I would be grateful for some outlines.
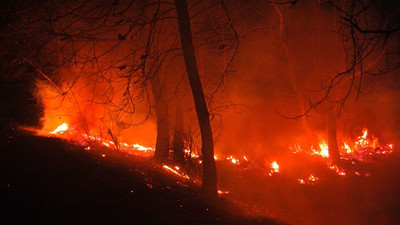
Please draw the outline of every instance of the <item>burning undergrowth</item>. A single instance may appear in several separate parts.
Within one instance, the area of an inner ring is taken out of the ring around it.
[[[400,171],[397,163],[400,159],[394,144],[388,144],[380,143],[377,137],[369,133],[367,129],[363,129],[358,136],[346,139],[341,143],[340,152],[340,160],[332,161],[329,156],[327,141],[321,138],[319,143],[306,147],[296,144],[289,145],[286,152],[275,158],[255,158],[245,155],[217,155],[213,156],[217,162],[219,186],[218,194],[239,204],[246,208],[249,215],[255,216],[266,215],[278,218],[285,218],[292,223],[319,224],[323,220],[325,224],[348,223],[353,222],[362,224],[365,220],[365,214],[371,214],[378,206],[386,209],[379,212],[379,216],[375,221],[387,220],[392,221],[396,219],[382,204],[396,204],[389,195],[397,195],[399,191],[392,192],[396,185],[390,179],[398,179],[396,172]],[[100,157],[107,157],[108,152],[115,154],[119,152],[147,158],[153,157],[154,148],[131,143],[117,142],[111,137],[100,137],[93,134],[79,134],[77,130],[64,122],[46,135],[68,139],[85,147],[86,152],[99,148],[107,150]],[[196,151],[187,148],[185,152],[186,164],[175,164],[172,160],[160,165],[159,169],[178,179],[177,184],[185,187],[198,186],[201,180],[202,156]],[[343,215],[340,219],[334,219],[329,222],[325,221],[330,213],[317,213],[321,201],[325,202],[326,210],[332,210]],[[365,201],[367,205],[354,208],[354,203],[338,209],[337,204],[347,204],[352,201],[357,201],[357,198]],[[377,206],[373,205],[377,200]],[[302,210],[297,209],[302,206]]]
[[[303,148],[299,143],[292,146],[288,146],[290,153],[286,153],[282,159],[284,165],[290,161],[306,162],[309,164],[324,165],[325,169],[329,169],[339,176],[360,176],[369,177],[371,173],[362,169],[363,165],[370,164],[377,161],[382,160],[390,156],[394,153],[394,144],[380,144],[378,138],[372,135],[368,136],[368,129],[363,129],[361,135],[357,137],[352,141],[343,142],[340,151],[340,161],[334,162],[329,158],[329,152],[327,143],[323,138],[317,146],[312,145],[308,148]],[[66,123],[63,123],[48,134],[59,137],[74,140],[81,145],[85,146],[86,151],[94,147],[101,146],[114,150],[121,151],[131,154],[146,157],[152,157],[155,149],[151,147],[146,147],[136,143],[132,144],[121,142],[117,142],[110,130],[108,138],[98,136],[89,134],[78,134],[76,129],[72,128]],[[244,169],[253,167],[265,172],[265,175],[273,176],[287,169],[283,167],[275,160],[250,160],[247,155],[237,156],[232,155],[228,156],[214,155],[214,159],[221,164],[231,165],[235,167]],[[315,184],[320,180],[315,174],[318,170],[305,176],[297,178],[300,184]],[[190,160],[199,165],[202,165],[201,155],[197,152],[186,148],[185,153],[185,158]],[[188,175],[182,175],[178,166],[169,166],[165,165],[164,168],[179,176],[189,179]],[[288,166],[289,170],[294,166]],[[359,172],[357,168],[361,169]]]

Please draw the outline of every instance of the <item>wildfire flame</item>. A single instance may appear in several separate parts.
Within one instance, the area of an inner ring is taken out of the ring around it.
[[[64,122],[65,123],[63,123],[56,128],[56,129],[49,133],[52,134],[56,134],[60,133],[61,134],[69,129],[69,125],[68,124]]]
[[[279,173],[280,169],[279,171],[280,167],[276,161],[272,161],[270,164],[271,169],[269,173],[269,176],[271,176],[275,173]]]
[[[335,171],[339,176],[345,176],[346,174],[345,170],[342,168],[340,168],[336,165],[330,165],[329,167],[330,169]]]
[[[344,143],[343,147],[341,148],[345,149],[347,154],[351,154],[353,151],[349,146],[347,143]]]
[[[146,147],[138,144],[134,144],[132,145],[135,150],[144,151],[154,151],[154,149],[150,147]],[[129,147],[128,143],[127,146]]]
[[[230,161],[234,164],[239,164],[240,160],[239,162],[239,159],[238,159],[231,155],[232,156],[230,156],[226,159]]]
[[[298,183],[302,184],[306,184],[313,185],[317,183],[318,183],[319,179],[319,178],[312,174],[311,173],[307,179],[305,179],[299,178],[298,181]]]
[[[357,137],[353,144],[348,144],[352,142],[343,142],[342,146],[340,150],[341,159],[346,160],[350,160],[354,164],[358,161],[363,161],[367,160],[369,156],[378,155],[390,155],[394,150],[394,144],[380,145],[378,139],[372,136],[372,140],[368,135],[368,130],[364,128],[361,135]],[[133,154],[145,157],[153,155],[155,149],[150,147],[146,147],[139,144],[129,144],[124,142],[116,143],[113,141],[93,135],[85,134],[81,134],[80,136],[83,140],[79,142],[84,146],[87,151],[91,150],[92,148],[90,143],[95,142],[112,150],[112,148]],[[312,155],[317,155],[325,158],[329,158],[329,148],[327,142],[322,138],[318,145],[318,149],[311,146],[309,151],[303,151],[301,145],[297,144],[291,149],[293,153],[306,153]],[[349,174],[368,177],[370,173],[363,173],[356,171],[349,171],[331,162],[326,162],[328,168],[332,170],[339,176],[345,176]],[[237,166],[244,162],[251,163],[246,156],[239,157],[232,155],[228,157],[214,155],[214,159],[218,161],[226,161],[236,166]],[[168,172],[187,180],[190,180],[189,176],[180,170],[180,167],[176,166],[172,167],[167,165],[163,165],[162,168]],[[49,133],[52,135],[56,135],[63,137],[70,135],[71,132],[64,133],[69,130],[69,125],[65,122]],[[310,174],[307,178],[298,178],[297,183],[305,185],[314,185],[318,183],[320,179],[314,174]],[[280,172],[280,165],[275,161],[271,161],[265,165],[270,169],[268,175],[271,176]],[[186,149],[184,151],[187,156],[193,159],[196,159],[198,164],[202,164],[201,156],[190,150]],[[218,194],[226,194],[230,191],[224,191],[218,190]],[[106,155],[102,153],[101,157],[106,157]],[[74,134],[74,137],[79,137],[79,135]]]
[[[393,151],[393,144],[381,145],[378,141],[378,139],[372,136],[372,139],[368,138],[368,129],[364,128],[361,135],[355,140],[353,145],[350,145],[349,142],[343,142],[340,152],[341,158],[345,160],[350,160],[354,159],[358,161],[365,161],[369,158],[373,157],[375,155],[390,155]],[[329,149],[326,141],[322,139],[319,144],[319,150],[311,146],[309,151],[303,151],[302,147],[298,144],[295,144],[294,147],[290,147],[293,153],[299,153],[301,152],[313,155],[317,155],[321,156],[325,158],[329,158]]]
[[[312,154],[319,155],[325,158],[328,158],[329,156],[329,149],[327,144],[325,140],[322,140],[319,144],[319,150],[313,149],[315,148],[311,147],[312,151]]]
[[[170,167],[167,165],[163,165],[163,168],[170,172],[171,172],[176,175],[185,179],[190,179],[190,177],[183,173],[181,173],[177,172],[181,169],[177,166],[175,166],[175,169]]]
[[[366,161],[370,158],[379,155],[390,155],[393,151],[393,144],[381,145],[376,137],[372,136],[372,139],[368,138],[368,129],[364,128],[361,136],[357,137],[357,138],[352,147],[344,141],[341,154],[341,158],[346,160],[350,160],[354,159],[358,161]]]

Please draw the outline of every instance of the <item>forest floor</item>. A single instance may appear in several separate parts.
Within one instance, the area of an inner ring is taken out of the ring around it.
[[[1,134],[0,143],[0,203],[1,209],[0,224],[150,224],[268,224],[272,225],[284,223],[263,217],[249,218],[240,207],[223,197],[213,202],[203,201],[199,194],[198,188],[181,184],[178,178],[163,172],[158,165],[149,159],[137,157],[119,152],[96,150],[86,151],[83,146],[75,145],[61,139],[36,136],[15,131],[9,134]]]

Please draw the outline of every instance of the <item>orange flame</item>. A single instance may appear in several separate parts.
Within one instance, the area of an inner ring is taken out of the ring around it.
[[[298,179],[298,183],[302,184],[306,184],[313,185],[317,183],[318,183],[319,179],[319,178],[312,174],[310,174],[308,178],[306,180],[301,178]]]
[[[269,173],[269,176],[271,176],[275,173],[279,173],[280,169],[279,171],[280,167],[276,161],[272,161],[270,164],[271,169]]]
[[[190,179],[190,177],[183,173],[179,173],[178,171],[180,168],[176,166],[175,169],[172,168],[167,165],[163,165],[163,168],[170,172],[171,172],[176,175],[185,179]]]
[[[311,146],[312,150],[312,154],[319,155],[325,158],[328,158],[329,156],[329,149],[327,144],[325,140],[322,140],[319,144],[319,151],[315,149],[312,147]]]
[[[59,125],[56,129],[49,133],[51,134],[55,134],[59,133],[61,134],[66,131],[68,130],[69,126],[67,123],[62,123],[64,124]]]

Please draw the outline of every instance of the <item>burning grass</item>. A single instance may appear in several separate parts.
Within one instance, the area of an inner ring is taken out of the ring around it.
[[[316,148],[312,145],[306,150],[299,144],[295,144],[294,147],[289,147],[293,155],[287,156],[282,160],[287,162],[289,157],[292,159],[288,161],[304,161],[314,163],[320,165],[314,171],[310,170],[299,174],[300,170],[295,172],[299,177],[295,179],[300,185],[314,185],[319,183],[320,179],[317,174],[327,169],[331,170],[339,176],[359,176],[370,177],[371,171],[366,170],[364,164],[378,159],[388,157],[394,153],[394,144],[380,144],[377,138],[372,135],[368,136],[368,130],[364,128],[361,135],[356,137],[354,141],[343,141],[340,151],[341,161],[334,163],[329,160],[329,151],[327,142],[322,137]],[[154,153],[154,148],[142,146],[138,144],[118,143],[114,143],[114,141],[92,135],[84,134],[78,134],[66,123],[62,123],[47,135],[53,135],[64,138],[76,140],[80,145],[84,145],[86,150],[90,150],[94,146],[99,145],[110,149],[119,150],[134,155],[146,157],[151,157]],[[215,155],[214,159],[222,165],[226,162],[232,164],[232,166],[240,168],[243,167],[247,168],[251,165],[261,171],[266,171],[267,176],[273,176],[278,174],[287,168],[281,168],[280,164],[275,160],[261,164],[251,160],[246,156],[233,156],[235,155],[225,156]],[[199,174],[190,177],[186,170],[180,170],[180,167],[176,165],[162,165],[165,170],[182,178],[198,182]],[[202,163],[201,156],[186,148],[185,152],[186,157],[192,160],[199,165]]]

